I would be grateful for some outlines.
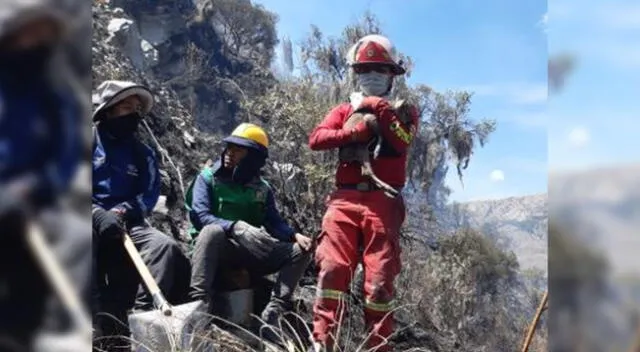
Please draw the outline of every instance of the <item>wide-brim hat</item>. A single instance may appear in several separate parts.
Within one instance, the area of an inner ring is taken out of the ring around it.
[[[138,96],[143,104],[142,113],[143,116],[149,113],[153,107],[154,103],[154,97],[150,90],[146,87],[132,82],[111,80],[101,83],[93,97],[93,103],[96,107],[93,114],[93,121],[97,121],[100,117],[100,113],[131,96]]]
[[[31,21],[42,18],[48,18],[53,20],[61,27],[63,35],[67,33],[69,28],[68,24],[69,20],[69,14],[51,0],[2,0],[0,3],[0,39],[12,33]]]

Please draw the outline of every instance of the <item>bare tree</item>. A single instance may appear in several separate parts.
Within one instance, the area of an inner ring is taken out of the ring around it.
[[[282,42],[282,59],[285,66],[285,68],[288,73],[292,72],[294,68],[293,55],[293,49],[291,40],[287,37],[285,37]]]
[[[209,22],[219,33],[232,55],[249,59],[263,67],[268,67],[274,56],[274,49],[278,41],[275,28],[278,18],[276,14],[265,9],[262,5],[254,4],[249,0],[204,0],[199,3],[198,8],[200,12],[198,16],[199,20]]]

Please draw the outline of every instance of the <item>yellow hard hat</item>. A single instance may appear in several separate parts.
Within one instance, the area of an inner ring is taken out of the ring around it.
[[[264,152],[268,149],[269,141],[268,136],[262,128],[254,124],[248,123],[242,123],[233,130],[230,136],[224,139],[225,142],[259,150]]]

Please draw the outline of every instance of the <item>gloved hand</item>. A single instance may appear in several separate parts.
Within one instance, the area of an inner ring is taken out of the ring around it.
[[[0,222],[5,230],[10,229],[14,230],[24,225],[27,217],[27,207],[25,206],[23,198],[15,194],[6,186],[0,186]]]
[[[273,248],[275,241],[271,235],[270,235],[263,229],[255,227],[241,220],[234,223],[231,233],[231,237],[236,240],[238,244],[250,251],[259,261],[267,258]]]
[[[125,231],[121,221],[120,216],[116,213],[112,211],[108,211],[101,208],[97,208],[93,213],[93,225],[97,231],[99,235],[108,238],[121,239]]]
[[[368,127],[365,121],[360,121],[349,133],[351,137],[351,141],[357,143],[363,143],[368,141],[373,137],[373,133]]]
[[[398,119],[405,124],[409,124],[415,120],[419,120],[420,116],[420,112],[417,106],[404,99],[399,99],[401,100],[396,100],[393,104],[393,108]]]
[[[365,96],[361,101],[358,107],[358,110],[364,110],[376,115],[379,116],[381,111],[392,108],[391,104],[385,98],[374,96]]]
[[[21,199],[15,195],[5,186],[0,186],[0,218],[5,216],[16,211],[19,211],[22,207],[22,203]]]
[[[377,117],[377,122],[383,126],[387,125],[387,126],[395,121],[398,121],[406,125],[412,124],[413,120],[418,120],[420,113],[417,106],[414,105],[405,100],[396,100],[393,103],[383,98],[374,96],[368,96],[363,98],[357,109],[369,112]]]

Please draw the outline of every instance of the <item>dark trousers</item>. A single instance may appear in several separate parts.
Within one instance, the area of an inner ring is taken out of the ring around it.
[[[127,317],[129,309],[142,310],[148,310],[153,309],[153,301],[142,281],[138,272],[125,249],[122,240],[107,239],[101,238],[99,233],[94,232],[95,269],[94,298],[96,305],[94,312],[95,322],[102,336],[99,340],[102,347],[110,350],[127,349],[130,345],[123,339],[110,337],[121,336],[129,336],[128,321]],[[188,259],[181,251],[176,240],[153,228],[145,225],[137,225],[130,228],[129,235],[163,294],[171,304],[180,304],[188,302],[188,295],[190,272],[190,264]]]
[[[303,251],[298,244],[288,242],[284,242],[273,239],[273,246],[267,260],[258,260],[253,253],[236,242],[228,238],[222,228],[216,225],[208,225],[201,231],[197,237],[192,259],[193,265],[191,280],[191,299],[209,301],[213,297],[216,280],[220,273],[226,270],[245,269],[254,277],[259,277],[278,272],[278,276],[273,289],[270,302],[263,313],[264,318],[290,309],[292,297],[296,287],[311,259],[311,254]]]

